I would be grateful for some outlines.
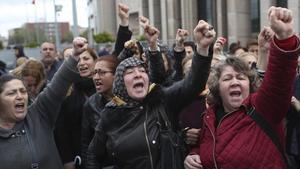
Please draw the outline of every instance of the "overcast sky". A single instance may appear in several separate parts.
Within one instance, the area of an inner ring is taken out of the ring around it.
[[[0,35],[7,37],[8,35],[8,30],[11,29],[20,27],[26,22],[42,22],[46,21],[50,22],[54,22],[54,9],[53,0],[35,0],[35,5],[32,4],[32,0],[0,0]],[[55,0],[55,4],[59,5],[63,5],[62,11],[59,14],[57,18],[58,22],[62,22],[66,21],[73,25],[72,8],[72,0]],[[88,27],[86,0],[76,0],[77,8],[78,25],[84,27]]]

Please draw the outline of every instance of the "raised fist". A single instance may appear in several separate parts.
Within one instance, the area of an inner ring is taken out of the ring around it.
[[[197,25],[194,29],[194,33],[195,43],[202,48],[207,48],[208,50],[209,45],[212,44],[214,39],[216,35],[216,32],[215,32],[213,27],[203,20],[200,20]]]
[[[121,25],[126,26],[129,24],[129,15],[128,10],[129,12],[129,7],[127,5],[119,3],[118,6],[118,14],[121,21]]]
[[[268,13],[268,17],[271,29],[275,32],[275,35],[279,40],[286,39],[292,36],[294,33],[292,22],[293,19],[291,10],[285,8],[277,7],[276,7],[273,6],[269,8]]]
[[[77,60],[79,59],[79,55],[85,51],[87,49],[88,43],[86,39],[82,37],[76,37],[75,39],[74,37],[73,44],[73,57]]]
[[[183,44],[184,42],[187,38],[189,34],[187,30],[183,29],[177,29],[176,40],[176,44]]]

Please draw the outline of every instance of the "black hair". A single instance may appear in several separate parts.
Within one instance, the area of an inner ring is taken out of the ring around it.
[[[12,80],[16,80],[14,79],[20,80],[22,80],[17,77],[9,74],[5,74],[1,76],[0,79],[0,95],[2,93],[4,89],[4,85],[8,82],[10,82]]]

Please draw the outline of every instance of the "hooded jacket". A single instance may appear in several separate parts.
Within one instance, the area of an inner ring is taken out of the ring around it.
[[[167,88],[151,85],[149,92],[144,100],[140,102],[134,100],[129,97],[124,84],[123,76],[123,72],[129,67],[141,65],[145,66],[144,63],[135,58],[129,58],[120,63],[115,74],[115,79],[113,87],[113,93],[116,97],[110,102],[106,106],[104,110],[100,121],[97,126],[95,135],[89,147],[88,154],[87,169],[94,169],[102,167],[106,156],[109,156],[113,161],[115,166],[119,169],[159,169],[160,165],[159,152],[160,154],[159,135],[159,128],[158,111],[161,106],[164,110],[173,124],[177,123],[177,116],[180,110],[194,99],[199,91],[203,90],[209,73],[211,57],[206,57],[196,54],[193,59],[193,63],[191,73],[183,80]]]

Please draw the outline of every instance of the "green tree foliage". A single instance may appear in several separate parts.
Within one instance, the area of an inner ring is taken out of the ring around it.
[[[102,32],[104,33],[101,33],[93,35],[94,41],[97,43],[101,43],[114,42],[114,38],[113,37],[110,33],[106,32]]]
[[[74,37],[72,32],[70,30],[66,35],[62,37],[61,42],[63,43],[67,42],[68,43],[72,43]]]
[[[85,38],[88,39],[88,29],[85,30],[85,31],[80,34],[80,36]]]

